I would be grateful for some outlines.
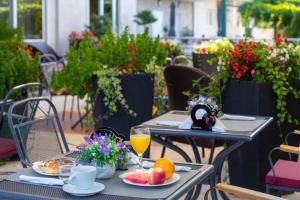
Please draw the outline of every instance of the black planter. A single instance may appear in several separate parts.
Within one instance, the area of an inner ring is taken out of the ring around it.
[[[192,56],[193,60],[193,65],[194,67],[199,69],[205,72],[210,75],[217,72],[217,60],[213,60],[217,57],[215,55],[211,54],[201,54],[193,52]],[[207,62],[210,60],[214,61],[210,64]]]
[[[272,85],[268,83],[259,83],[244,81],[230,81],[226,87],[223,94],[223,111],[226,113],[246,115],[271,116],[275,119],[272,124],[265,129],[251,142],[245,144],[229,156],[229,171],[231,184],[260,191],[265,191],[265,175],[271,169],[268,160],[268,154],[272,148],[279,146],[282,142],[280,135],[280,131],[276,121],[276,96],[272,90]],[[292,97],[288,97],[287,102],[289,112],[296,118],[300,119],[300,111],[299,113],[300,100],[296,100]],[[281,127],[284,139],[286,134],[296,128],[295,126],[284,123]],[[293,88],[300,89],[300,82],[292,82]],[[291,145],[298,145],[298,140],[296,141],[292,141]],[[274,157],[276,161],[280,156],[282,159],[282,155],[278,155]]]
[[[94,118],[98,119],[95,124],[95,129],[104,126],[112,127],[120,134],[124,135],[127,141],[129,138],[130,128],[133,126],[138,125],[152,118],[153,92],[154,84],[152,75],[143,73],[143,74],[124,75],[120,77],[121,81],[122,91],[125,98],[129,106],[133,111],[137,113],[137,116],[135,117],[130,116],[120,105],[118,108],[118,112],[108,119],[104,119],[103,117],[107,111],[107,108],[104,104],[103,100],[104,94],[100,92],[100,94],[96,97],[96,101],[93,113]],[[97,77],[94,80],[94,90],[98,90],[97,81]]]

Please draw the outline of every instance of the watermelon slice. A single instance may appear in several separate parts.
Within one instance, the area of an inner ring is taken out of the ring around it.
[[[148,174],[147,172],[132,172],[127,174],[126,174],[124,178],[124,179],[134,183],[143,184],[147,184]]]

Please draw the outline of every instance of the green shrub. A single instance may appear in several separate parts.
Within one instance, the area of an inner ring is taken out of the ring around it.
[[[39,81],[40,76],[41,72],[38,62],[38,58],[32,58],[21,39],[17,39],[13,38],[13,39],[4,40],[0,40],[0,99],[3,99],[6,94],[9,90],[11,88],[18,85],[30,82],[34,82]]]

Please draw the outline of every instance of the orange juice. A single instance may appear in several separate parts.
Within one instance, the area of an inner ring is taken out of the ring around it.
[[[130,138],[130,142],[132,147],[138,155],[143,154],[146,150],[148,147],[150,143],[150,135],[138,134],[136,135],[131,135]]]

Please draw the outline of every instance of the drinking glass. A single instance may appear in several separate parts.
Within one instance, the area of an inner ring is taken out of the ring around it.
[[[143,169],[142,164],[142,158],[143,154],[147,149],[149,146],[151,137],[150,134],[150,130],[148,127],[140,126],[134,126],[136,127],[132,127],[130,133],[130,142],[132,147],[135,151],[139,157],[139,167],[141,170]]]
[[[74,163],[73,160],[68,160],[66,163],[66,159],[59,159],[58,162],[58,173],[59,179],[63,180],[64,184],[67,184],[68,182],[69,177],[71,172],[71,168],[74,167]]]

